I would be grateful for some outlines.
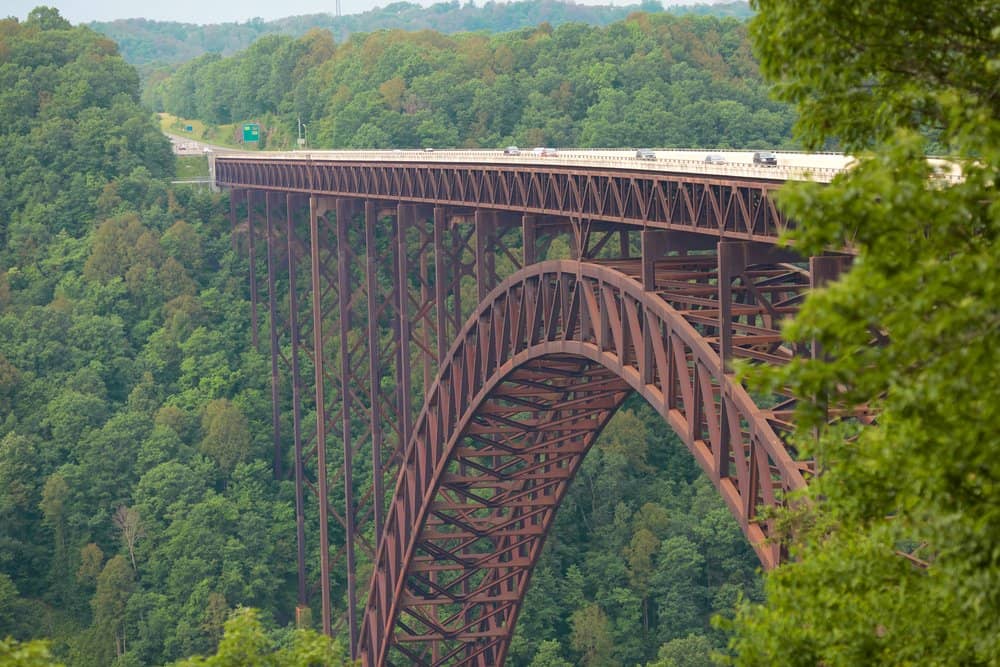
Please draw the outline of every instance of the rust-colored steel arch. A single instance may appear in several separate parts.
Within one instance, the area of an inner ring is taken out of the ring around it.
[[[574,261],[550,261],[531,265],[503,281],[479,305],[443,361],[408,443],[378,550],[361,631],[360,656],[366,665],[502,665],[530,577],[563,495],[590,446],[629,392],[638,391],[671,424],[715,484],[766,568],[777,565],[781,553],[771,523],[756,519],[760,508],[781,503],[784,492],[805,486],[801,469],[742,386],[724,373],[719,355],[682,315],[655,293],[611,267]]]

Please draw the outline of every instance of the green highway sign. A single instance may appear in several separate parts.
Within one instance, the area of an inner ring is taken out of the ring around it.
[[[258,124],[254,123],[248,123],[243,125],[243,143],[254,142],[258,142],[260,137],[260,129]]]

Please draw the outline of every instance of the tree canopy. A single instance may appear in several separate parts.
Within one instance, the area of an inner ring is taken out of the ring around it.
[[[789,144],[793,115],[789,106],[769,99],[769,85],[760,78],[744,25],[735,19],[638,13],[604,28],[571,23],[555,27],[545,24],[498,35],[395,30],[353,35],[338,44],[327,31],[313,31],[300,38],[267,35],[236,56],[205,55],[179,67],[170,77],[149,86],[145,93],[147,104],[175,115],[218,124],[260,120],[264,145],[272,147],[293,146],[300,121],[308,126],[309,146],[329,148],[496,147],[512,144],[593,147],[775,147]]]
[[[546,23],[556,26],[571,22],[603,26],[622,20],[635,11],[726,16],[745,19],[752,13],[744,0],[711,4],[693,2],[687,5],[670,5],[664,8],[658,0],[650,0],[622,5],[589,5],[551,0],[516,0],[512,2],[461,3],[457,0],[450,0],[425,7],[417,3],[401,1],[388,3],[365,11],[336,16],[330,13],[316,13],[267,21],[257,18],[241,23],[199,25],[137,18],[91,23],[89,27],[115,40],[119,45],[126,60],[142,70],[188,61],[210,52],[228,56],[244,50],[262,36],[279,34],[298,38],[314,29],[329,31],[340,41],[355,33],[368,33],[383,30],[435,30],[442,33],[481,32],[502,33]]]
[[[86,28],[72,27],[52,8],[38,8],[25,22],[0,20],[0,111],[10,123],[0,128],[0,442],[0,638],[0,649],[36,662],[56,660],[76,666],[163,664],[196,654],[186,664],[286,664],[302,655],[335,663],[336,646],[291,628],[297,618],[294,495],[291,481],[273,479],[267,358],[251,346],[246,258],[232,252],[227,196],[169,185],[175,162],[150,113],[137,104],[138,78],[109,41]],[[604,29],[543,26],[504,36],[379,33],[336,44],[328,33],[268,38],[238,58],[209,57],[180,69],[176,82],[188,83],[199,113],[262,109],[285,122],[303,105],[311,133],[331,142],[424,141],[490,145],[509,135],[530,141],[585,133],[591,142],[668,141],[666,131],[695,137],[681,121],[690,116],[718,141],[785,136],[792,120],[789,108],[766,101],[766,85],[757,77],[743,26],[733,21],[639,15]],[[684,447],[640,400],[632,400],[610,423],[571,487],[533,581],[509,658],[510,665],[634,665],[724,647],[726,636],[709,625],[713,613],[730,614],[735,598],[760,599],[756,559],[722,502]],[[315,592],[318,550],[310,534],[307,587]],[[257,253],[257,276],[266,275],[266,253]],[[630,122],[658,134],[627,135]],[[306,521],[314,525],[317,505],[308,504]],[[746,116],[775,121],[758,129]],[[683,105],[665,111],[666,95]],[[725,117],[722,131],[705,118]]]
[[[1000,651],[1000,457],[1000,396],[997,268],[1000,264],[1000,89],[1000,6],[989,0],[954,0],[931,3],[857,0],[759,0],[751,30],[765,74],[776,80],[780,97],[797,105],[799,137],[814,148],[835,140],[858,157],[857,166],[825,188],[805,185],[788,188],[781,202],[800,225],[791,237],[808,252],[849,247],[857,253],[851,270],[835,283],[811,296],[787,334],[792,340],[818,340],[823,356],[791,365],[773,379],[834,407],[868,406],[876,422],[830,421],[822,409],[802,410],[797,442],[823,470],[808,489],[811,499],[792,520],[794,560],[767,578],[767,604],[746,607],[736,622],[737,665],[995,664]],[[929,149],[947,156],[945,163],[926,160]]]

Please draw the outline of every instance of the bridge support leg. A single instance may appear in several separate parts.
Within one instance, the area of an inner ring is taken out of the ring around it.
[[[528,266],[537,262],[537,216],[533,215],[522,215],[522,254],[524,266]]]
[[[747,244],[743,242],[718,242],[718,297],[720,310],[719,315],[719,351],[724,373],[732,373],[733,337],[733,329],[732,302],[733,298],[732,283],[747,266],[748,250]]]
[[[282,479],[282,457],[280,415],[280,383],[278,362],[279,354],[277,322],[277,304],[276,293],[275,238],[272,214],[273,210],[272,201],[275,195],[268,191],[265,195],[265,210],[267,269],[269,328],[271,367],[272,426],[273,442],[273,475],[275,479]]]
[[[660,230],[643,230],[641,234],[641,260],[643,288],[647,291],[652,291],[656,290],[655,267],[655,262],[665,256],[668,249],[669,232]]]
[[[289,289],[289,334],[291,345],[290,357],[291,373],[295,498],[298,585],[297,623],[302,623],[308,606],[306,583],[304,510],[304,486],[305,482],[303,448],[301,425],[301,390],[302,386],[299,363],[300,340],[296,266],[298,262],[295,240],[294,213],[295,195],[290,194],[286,196],[286,227],[287,261]]]
[[[447,211],[442,207],[435,207],[433,211],[434,221],[435,303],[437,330],[437,355],[439,368],[447,352],[449,343],[452,339],[448,326],[447,308],[448,286],[446,263],[445,241],[447,230]]]
[[[258,296],[256,272],[256,252],[255,241],[256,235],[254,223],[254,190],[247,190],[246,196],[247,214],[247,224],[249,251],[249,278],[251,305],[251,316],[250,314],[252,343],[254,350],[258,351],[259,347],[258,308]]]
[[[349,345],[349,334],[351,326],[351,289],[350,269],[353,262],[353,254],[348,237],[348,229],[353,217],[353,199],[338,199],[336,203],[339,327],[342,440],[344,456],[343,467],[345,498],[345,543],[347,567],[348,619],[349,643],[352,659],[357,657],[357,642],[358,638],[357,619],[356,570],[354,543],[357,532],[355,523],[356,511],[353,490],[353,451],[351,425],[352,406],[351,399],[352,391],[351,387],[352,373]]]
[[[412,413],[411,372],[411,352],[410,348],[411,334],[411,323],[409,309],[408,274],[409,268],[407,241],[407,232],[412,225],[415,212],[412,204],[398,204],[397,209],[397,266],[399,329],[399,353],[397,371],[397,396],[398,400],[397,407],[400,426],[401,440],[400,445],[404,448],[411,432]]]
[[[719,337],[719,351],[723,373],[732,374],[733,345],[732,310],[733,296],[732,283],[746,267],[748,262],[748,244],[741,242],[718,242],[718,263]],[[730,475],[730,461],[732,442],[732,435],[730,425],[730,407],[726,396],[720,396],[719,420],[720,436],[714,452],[714,464],[720,480]]]
[[[366,276],[368,317],[367,330],[369,358],[370,422],[372,449],[373,482],[372,493],[374,533],[376,541],[376,550],[382,532],[384,495],[382,449],[384,445],[384,437],[382,427],[382,403],[380,395],[381,367],[379,357],[380,339],[378,298],[379,292],[377,272],[376,239],[376,226],[378,222],[377,204],[372,200],[366,200],[364,211],[366,258]]]
[[[233,188],[230,193],[230,206],[229,215],[231,238],[231,249],[234,254],[237,254],[237,203],[240,199],[242,190],[237,188]]]
[[[475,249],[476,261],[475,268],[479,301],[483,301],[494,286],[495,270],[495,256],[489,251],[496,233],[496,212],[478,209],[475,212],[475,230],[476,238]]]
[[[809,261],[810,289],[817,289],[837,279],[846,268],[850,259],[839,256],[811,256]],[[819,341],[813,340],[811,344],[811,358],[816,359],[822,358],[822,351]]]
[[[313,313],[314,388],[316,400],[317,494],[319,503],[319,519],[321,610],[323,633],[332,637],[332,619],[330,589],[330,570],[328,489],[326,453],[326,413],[323,320],[322,296],[324,292],[320,271],[320,243],[318,222],[319,216],[325,213],[320,198],[310,197],[310,233],[312,309]]]

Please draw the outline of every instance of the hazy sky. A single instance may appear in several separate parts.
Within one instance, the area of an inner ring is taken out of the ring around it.
[[[0,17],[13,16],[23,20],[34,7],[44,5],[56,7],[62,16],[74,24],[92,21],[109,21],[117,19],[142,17],[157,20],[165,20],[201,24],[228,22],[242,22],[255,17],[268,20],[290,16],[319,13],[335,13],[335,0],[154,0],[150,2],[138,2],[134,0],[0,0]],[[346,14],[359,13],[377,6],[385,6],[394,0],[341,0],[341,13]],[[640,0],[576,0],[577,4],[629,5],[638,4]],[[712,4],[723,0],[661,0],[663,5],[686,4]],[[428,6],[439,0],[409,0]],[[477,4],[483,4],[484,0],[477,0]]]

